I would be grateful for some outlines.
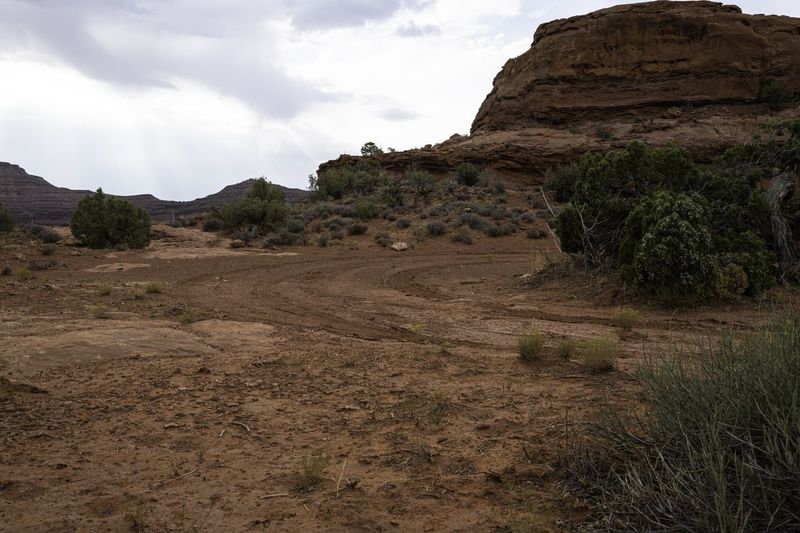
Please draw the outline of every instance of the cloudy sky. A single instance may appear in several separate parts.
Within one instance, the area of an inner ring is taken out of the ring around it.
[[[356,153],[366,140],[399,150],[442,141],[454,133],[465,133],[503,62],[529,49],[535,27],[547,20],[581,14],[619,2],[597,0],[0,0],[0,161],[14,162],[62,187],[94,189],[100,186],[114,194],[152,193],[166,199],[189,199],[213,193],[227,184],[262,175],[284,185],[303,187],[320,162],[348,153]],[[745,0],[737,3],[747,12],[800,16],[798,0]]]

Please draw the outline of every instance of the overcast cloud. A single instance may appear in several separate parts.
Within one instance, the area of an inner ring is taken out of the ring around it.
[[[320,162],[345,153],[356,153],[366,140],[401,149],[442,141],[454,133],[467,133],[472,119],[503,62],[529,48],[536,26],[549,20],[588,12],[616,3],[602,0],[296,0],[0,0],[0,161],[11,161],[61,186],[92,189],[100,186],[115,194],[153,193],[167,199],[188,199],[212,193],[233,182],[261,174],[288,186],[303,187]],[[800,16],[800,3],[795,0],[750,0],[738,3],[747,12]]]

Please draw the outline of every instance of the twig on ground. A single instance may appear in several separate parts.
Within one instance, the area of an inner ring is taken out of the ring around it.
[[[347,460],[346,457],[343,462],[343,463],[340,475],[337,481],[336,488],[336,495],[338,498],[340,484],[343,477]]]
[[[153,485],[148,489],[142,490],[142,494],[156,489],[161,487],[167,484],[189,476],[195,473],[198,469],[196,468],[186,473],[176,477],[161,481]]]
[[[276,493],[274,494],[269,494],[264,496],[263,495],[261,499],[269,499],[283,497],[287,497],[291,495],[288,493]]]
[[[241,422],[237,422],[236,421],[232,422],[233,425],[237,425],[241,427],[247,431],[247,433],[250,433],[250,428],[245,424]]]

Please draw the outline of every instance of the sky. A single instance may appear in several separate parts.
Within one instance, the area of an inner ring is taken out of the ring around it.
[[[81,189],[103,187],[106,192],[122,195],[150,193],[163,199],[186,200],[211,194],[232,183],[260,175],[286,186],[303,188],[320,163],[344,153],[357,154],[366,141],[400,150],[440,142],[456,133],[467,134],[472,120],[504,62],[528,50],[537,25],[558,18],[588,13],[620,2],[595,0],[229,0],[0,0],[0,160],[15,163],[59,186]],[[799,0],[745,0],[736,3],[748,13],[773,13],[800,17]]]

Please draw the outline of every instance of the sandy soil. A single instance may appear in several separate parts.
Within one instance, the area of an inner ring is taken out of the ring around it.
[[[373,245],[369,235],[336,248],[298,247],[275,252],[231,249],[228,242],[197,231],[165,229],[168,234],[145,251],[103,253],[59,245],[56,268],[36,273],[32,280],[0,279],[0,531],[492,531],[560,531],[583,515],[586,506],[563,491],[551,466],[563,449],[566,434],[605,400],[633,404],[638,400],[634,369],[645,353],[657,353],[670,343],[732,327],[751,327],[789,297],[780,293],[768,304],[690,310],[643,307],[644,325],[624,337],[617,371],[601,375],[587,374],[579,361],[558,360],[553,349],[563,337],[618,336],[610,320],[621,301],[611,285],[579,274],[525,289],[520,277],[536,270],[552,244],[519,236],[480,240],[472,247],[442,239],[428,240],[403,253]],[[548,334],[544,361],[528,366],[515,356],[518,334],[533,326]],[[37,247],[23,243],[0,248],[0,263],[16,268],[37,257]],[[315,488],[299,490],[303,460],[323,456],[322,482]]]

